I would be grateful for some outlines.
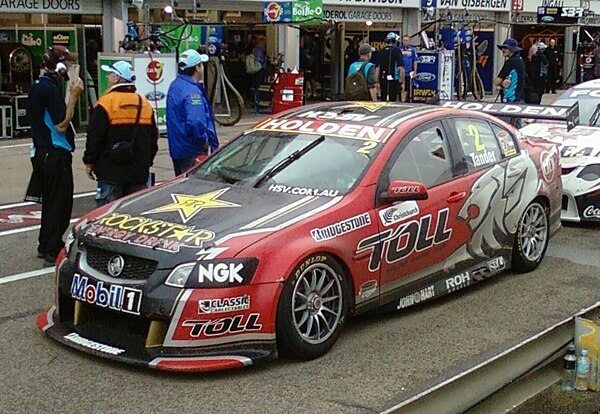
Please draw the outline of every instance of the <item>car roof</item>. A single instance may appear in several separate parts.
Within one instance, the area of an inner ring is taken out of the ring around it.
[[[406,120],[422,114],[441,110],[440,107],[433,105],[422,105],[382,102],[360,102],[336,101],[334,102],[327,102],[304,106],[273,115],[270,119],[311,118],[315,118],[325,120],[330,119],[333,121],[351,121],[365,125],[396,128],[400,119]],[[337,118],[328,118],[336,114]]]
[[[588,81],[575,85],[568,90],[579,89],[600,89],[600,79],[595,79]]]

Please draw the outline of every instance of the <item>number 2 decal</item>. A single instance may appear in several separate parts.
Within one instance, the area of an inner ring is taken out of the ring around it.
[[[363,154],[369,155],[372,149],[376,147],[378,143],[377,141],[366,141],[362,144],[364,145],[355,152],[357,152]]]
[[[478,152],[485,151],[485,147],[480,141],[480,135],[478,130],[473,124],[469,124],[467,127],[467,134],[473,136],[475,142],[475,146],[476,152]]]

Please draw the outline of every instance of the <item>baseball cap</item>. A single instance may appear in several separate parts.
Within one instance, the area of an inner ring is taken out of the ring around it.
[[[396,40],[398,37],[397,33],[391,32],[386,36],[386,40],[388,41],[392,40]]]
[[[522,50],[523,49],[518,46],[518,42],[513,38],[508,38],[501,44],[496,46],[501,50],[505,48],[508,49],[512,52],[518,52]]]
[[[49,69],[53,70],[59,62],[66,61],[74,61],[78,59],[78,55],[69,51],[69,49],[64,46],[56,45],[51,47],[47,50],[43,56],[44,66]]]
[[[359,46],[358,51],[359,56],[364,56],[375,50],[371,47],[371,45],[367,43],[364,43]]]
[[[198,65],[198,64],[207,62],[209,59],[207,55],[198,53],[195,49],[190,49],[183,52],[180,56],[178,65],[181,70],[188,69]]]
[[[101,69],[106,72],[113,73],[124,79],[129,82],[135,81],[135,74],[133,73],[133,69],[130,63],[126,61],[118,61],[108,65],[102,65]]]
[[[538,49],[542,50],[547,48],[547,45],[543,42],[539,42],[537,45]]]

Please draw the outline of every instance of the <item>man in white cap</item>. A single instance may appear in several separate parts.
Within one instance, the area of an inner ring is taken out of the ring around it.
[[[88,177],[97,181],[96,205],[100,206],[147,187],[149,171],[158,149],[158,132],[152,107],[146,98],[137,93],[134,83],[135,77],[131,64],[126,61],[118,61],[109,65],[102,65],[101,69],[106,72],[109,89],[100,99],[91,113],[87,133],[86,147],[83,159]]]
[[[210,104],[205,94],[203,85],[204,65],[208,60],[208,56],[204,54],[199,54],[196,50],[190,49],[181,54],[179,60],[179,73],[176,79],[171,83],[167,95],[167,106],[166,110],[167,122],[167,132],[169,144],[169,150],[173,163],[175,175],[179,175],[191,168],[195,164],[197,155],[208,154],[209,148],[214,152],[219,146],[213,112]]]

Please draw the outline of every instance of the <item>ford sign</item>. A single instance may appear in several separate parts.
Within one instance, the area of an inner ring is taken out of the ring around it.
[[[545,16],[544,16],[540,19],[544,22],[552,22],[554,21],[554,17],[552,16],[547,15]]]
[[[416,76],[417,81],[430,82],[435,80],[436,79],[436,75],[432,73],[426,72],[421,72],[423,73],[418,73]]]
[[[165,98],[166,96],[163,92],[157,91],[153,91],[148,93],[144,96],[149,100],[152,101],[159,101]]]

